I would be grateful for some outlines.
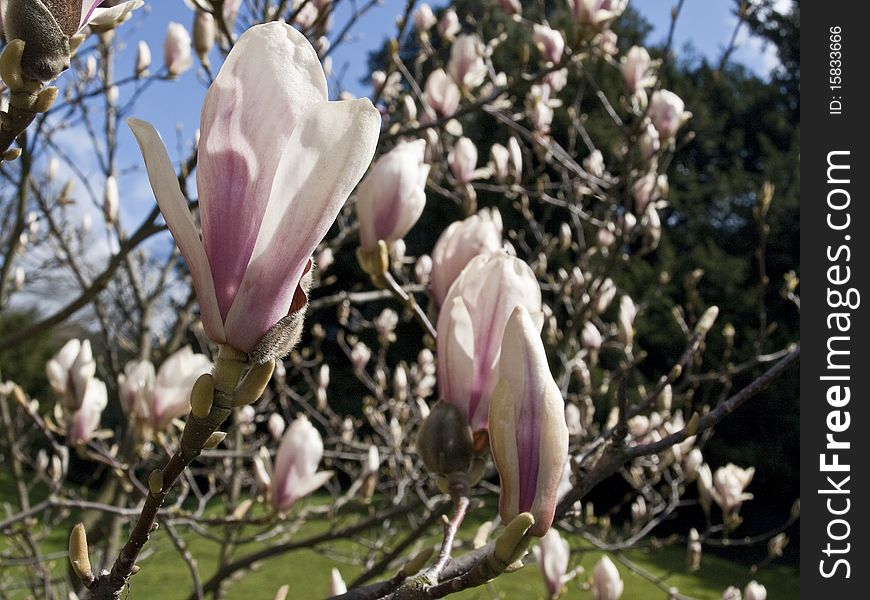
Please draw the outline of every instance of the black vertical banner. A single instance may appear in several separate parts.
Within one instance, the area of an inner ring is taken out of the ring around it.
[[[870,219],[870,164],[868,160],[870,89],[865,81],[870,52],[870,35],[865,24],[866,3],[843,0],[805,1],[801,7],[801,294],[802,309],[801,322],[801,589],[803,598],[859,599],[868,597],[870,542],[867,529],[870,481],[870,416],[869,411],[870,353],[865,302],[870,261],[868,246]]]

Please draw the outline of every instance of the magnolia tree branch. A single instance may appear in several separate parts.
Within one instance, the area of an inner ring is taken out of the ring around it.
[[[579,478],[578,482],[559,504],[556,511],[556,517],[561,518],[571,511],[574,504],[583,498],[597,485],[618,471],[626,462],[641,456],[660,453],[692,436],[711,428],[747,401],[765,389],[799,359],[800,350],[798,346],[758,378],[699,420],[693,431],[682,430],[657,442],[628,448],[617,441],[611,441],[597,459],[593,467]],[[495,548],[495,541],[454,559],[443,572],[438,585],[427,588],[417,588],[415,598],[437,598],[482,584],[497,574],[488,560]],[[371,598],[374,590],[382,590],[384,581],[350,590],[337,598],[341,600],[357,600]]]

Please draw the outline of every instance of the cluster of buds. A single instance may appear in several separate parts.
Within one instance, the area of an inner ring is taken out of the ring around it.
[[[96,365],[89,340],[70,339],[46,364],[46,375],[52,389],[59,401],[66,424],[67,439],[72,446],[89,442],[96,434],[100,424],[101,415],[108,402],[107,389],[105,383],[95,377]]]
[[[211,371],[213,365],[207,356],[193,352],[189,346],[185,346],[168,357],[157,370],[149,360],[130,361],[125,367],[124,373],[118,376],[119,392],[122,407],[136,425],[140,435],[144,440],[154,433],[166,431],[173,420],[187,414],[190,409],[190,395],[196,381],[203,375]]]

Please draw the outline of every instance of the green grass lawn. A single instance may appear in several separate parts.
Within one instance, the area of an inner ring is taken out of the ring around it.
[[[290,598],[322,598],[328,592],[330,568],[337,567],[348,582],[360,572],[350,559],[361,556],[363,546],[348,540],[322,544],[317,550],[298,550],[262,562],[226,587],[226,598],[251,600],[262,599],[271,600],[280,586],[290,584]],[[684,548],[670,547],[649,552],[631,551],[625,555],[633,563],[659,578],[668,586],[677,588],[681,593],[702,600],[717,600],[728,585],[743,586],[753,578],[767,586],[771,600],[799,598],[797,571],[793,568],[773,565],[753,574],[748,565],[727,561],[709,554],[704,555],[702,571],[695,573],[686,573]],[[158,531],[146,547],[147,551],[140,562],[141,571],[133,577],[129,598],[133,600],[184,600],[192,590],[187,566],[178,554],[165,532]],[[513,573],[503,575],[488,585],[454,596],[463,599],[515,598],[532,600],[545,599],[545,589],[536,565],[531,564]],[[570,539],[575,551],[571,566],[581,565],[586,572],[569,585],[563,598],[591,598],[591,593],[583,588],[600,553],[591,549],[587,542],[578,536]],[[179,530],[187,542],[205,580],[216,570],[220,544],[179,526]],[[625,582],[624,600],[664,599],[665,593],[615,560]],[[67,568],[62,553],[66,546],[68,529],[58,527],[42,542],[42,552],[57,556],[53,564],[53,572],[60,574]],[[27,598],[27,593],[10,590],[11,586],[22,581],[25,573],[23,567],[0,564],[0,587],[9,599]],[[480,522],[491,515],[484,506],[476,510],[461,533],[461,539],[466,545]],[[295,533],[295,538],[303,538],[324,531],[325,523],[308,523]],[[236,557],[267,545],[269,541],[248,543],[236,549]],[[379,530],[364,533],[363,540],[371,544],[378,540]],[[324,497],[307,501],[308,505],[325,501]],[[6,550],[9,541],[0,540],[0,550]],[[357,516],[351,515],[345,519],[348,524]],[[74,523],[75,515],[71,515],[68,524]],[[219,538],[221,530],[212,530]],[[438,543],[433,536],[427,542]]]

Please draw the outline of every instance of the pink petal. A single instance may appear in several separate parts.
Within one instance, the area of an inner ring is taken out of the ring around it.
[[[306,38],[291,26],[275,22],[250,28],[237,42],[207,93],[201,115],[201,137],[198,156],[197,179],[204,244],[212,269],[221,316],[226,319],[248,266],[275,181],[278,166],[290,139],[302,116],[313,106],[327,99],[327,85],[321,64],[316,53]]]
[[[201,317],[206,333],[211,340],[217,343],[226,343],[225,334],[218,307],[213,280],[206,254],[185,199],[181,192],[176,175],[165,148],[156,130],[147,122],[132,118],[127,121],[138,142],[145,161],[151,185],[165,221],[188,265],[201,309]]]
[[[380,114],[367,98],[346,102],[322,102],[306,113],[294,130],[280,163],[270,199],[263,218],[256,244],[236,298],[226,319],[228,343],[243,351],[251,350],[267,331],[287,314],[308,260],[331,226],[350,193],[364,173],[375,150],[381,121]]]
[[[87,25],[93,25],[106,26],[118,23],[124,20],[129,13],[143,6],[143,0],[129,0],[110,7],[102,8],[97,8],[104,0],[86,0],[83,4],[82,16],[79,27],[83,28]],[[91,4],[90,8],[86,11],[89,4]]]
[[[92,14],[97,7],[104,1],[102,0],[83,0],[81,9],[80,27],[81,27],[88,23]]]
[[[437,340],[438,380],[440,395],[443,400],[460,408],[468,418],[474,363],[474,335],[471,317],[461,297],[455,297],[450,304],[443,307],[441,315],[439,315]]]

